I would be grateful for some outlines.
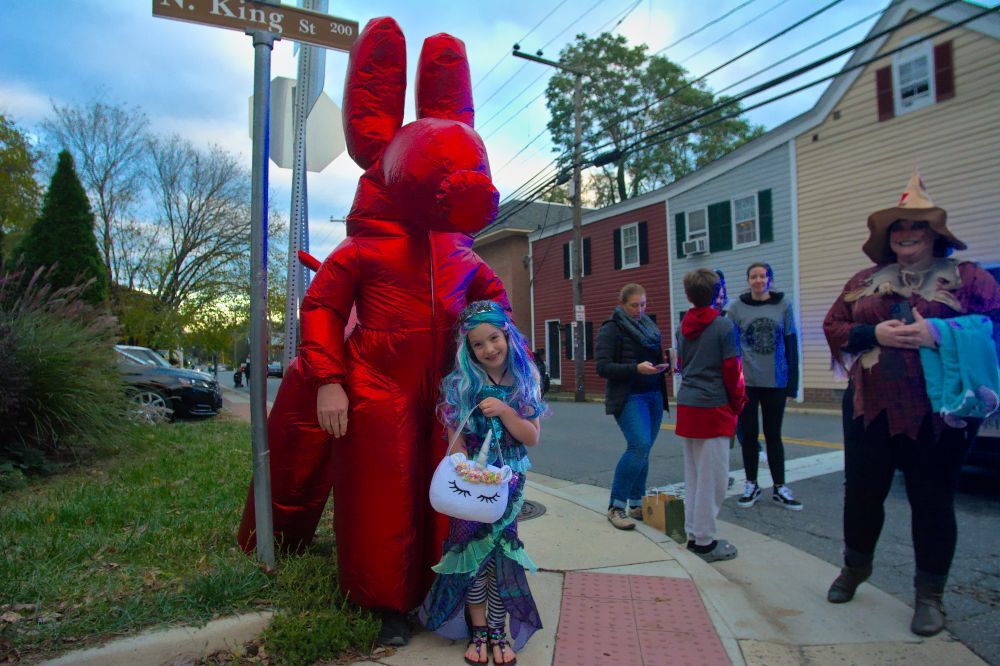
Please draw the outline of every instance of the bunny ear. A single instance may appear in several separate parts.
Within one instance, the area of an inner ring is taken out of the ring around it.
[[[377,160],[402,123],[404,108],[406,81],[406,62],[405,39],[397,23],[390,16],[370,20],[350,51],[343,101],[343,114],[346,143],[349,154],[360,167],[367,169]]]
[[[417,118],[429,117],[459,121],[471,127],[475,124],[470,72],[464,43],[456,37],[443,33],[425,39],[418,66],[416,89]]]

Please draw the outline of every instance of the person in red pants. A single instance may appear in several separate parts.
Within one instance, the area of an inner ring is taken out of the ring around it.
[[[405,614],[418,606],[431,584],[448,525],[429,505],[428,488],[434,470],[447,444],[435,415],[439,385],[454,357],[453,325],[468,302],[486,299],[510,307],[501,281],[473,251],[471,234],[485,227],[496,216],[498,193],[492,185],[485,145],[474,130],[470,78],[464,43],[444,33],[426,39],[418,65],[417,120],[402,127],[406,79],[405,40],[394,19],[381,18],[370,21],[351,50],[344,96],[345,132],[349,154],[364,170],[347,222],[348,236],[321,265],[302,302],[299,356],[287,369],[268,421],[275,539],[283,550],[295,552],[309,545],[332,487],[340,588],[350,602],[382,613],[382,643],[401,646],[409,640]],[[255,548],[252,488],[237,538],[246,552]],[[344,332],[354,306],[358,325],[345,341]]]

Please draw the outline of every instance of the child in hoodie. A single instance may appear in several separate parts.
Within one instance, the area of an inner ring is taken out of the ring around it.
[[[721,282],[716,272],[702,267],[684,276],[684,293],[694,307],[685,314],[677,335],[678,356],[682,379],[677,398],[677,435],[683,439],[685,470],[685,527],[688,537],[688,549],[709,563],[737,557],[737,548],[724,540],[716,540],[716,516],[725,497],[729,467],[729,442],[735,432],[738,416],[747,401],[742,370],[738,333],[732,321],[719,316],[719,311],[714,308]]]

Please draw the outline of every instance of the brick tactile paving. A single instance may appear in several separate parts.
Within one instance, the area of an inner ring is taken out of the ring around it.
[[[648,631],[643,630],[638,632],[644,666],[729,666],[731,662],[718,636],[699,633]]]
[[[730,662],[693,582],[687,579],[584,572],[571,572],[566,574],[554,660],[555,666],[584,666],[610,664],[617,666],[702,665],[716,666]]]

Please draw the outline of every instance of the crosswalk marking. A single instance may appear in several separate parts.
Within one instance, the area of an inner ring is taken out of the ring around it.
[[[839,443],[817,440],[789,437],[782,435],[782,441],[784,442],[808,446],[841,450],[843,449],[843,444]],[[661,429],[673,431],[676,429],[676,424],[661,424]]]

